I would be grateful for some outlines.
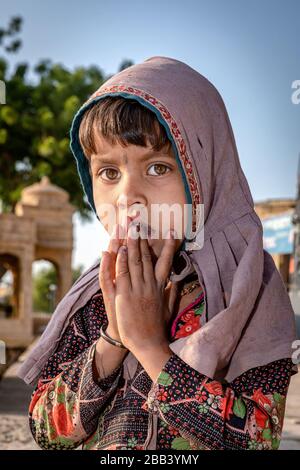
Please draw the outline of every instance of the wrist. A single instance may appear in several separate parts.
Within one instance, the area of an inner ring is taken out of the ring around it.
[[[123,358],[127,355],[128,351],[128,350],[114,345],[105,340],[102,336],[100,336],[97,341],[95,350],[97,358],[102,355],[106,355],[108,357],[116,357]]]
[[[154,354],[154,355],[158,353],[161,354],[169,353],[173,353],[169,345],[169,343],[167,340],[163,342],[158,342],[144,343],[143,345],[139,346],[134,346],[130,347],[130,351],[141,356]]]
[[[159,375],[167,363],[174,353],[171,349],[168,344],[161,345],[148,345],[147,348],[133,351],[131,348],[131,350],[136,358],[142,365],[153,382],[157,381]]]
[[[122,342],[122,341],[117,340],[107,332],[107,328],[104,328],[102,324],[100,331],[100,336],[107,342],[111,344],[116,347],[120,348],[124,350],[127,350],[127,348]]]
[[[108,325],[105,329],[105,327],[103,327],[104,332],[113,339],[119,342],[122,342],[120,337],[117,331],[109,324]]]

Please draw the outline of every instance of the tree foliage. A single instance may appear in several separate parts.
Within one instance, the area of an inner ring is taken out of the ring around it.
[[[70,194],[70,202],[77,208],[83,219],[90,219],[91,210],[83,194],[74,159],[69,148],[69,131],[74,114],[86,100],[106,79],[102,71],[98,66],[78,67],[71,71],[62,64],[53,62],[47,59],[42,60],[31,69],[28,63],[18,63],[12,73],[8,73],[8,59],[0,55],[0,80],[4,80],[6,87],[6,104],[0,106],[0,199],[2,203],[2,210],[6,212],[13,211],[16,203],[19,199],[23,188],[40,180],[42,176],[46,175],[50,177],[51,182],[65,189]],[[0,46],[6,54],[16,53],[21,45],[21,40],[13,38],[19,33],[22,23],[22,18],[13,18],[7,29],[0,29]],[[124,69],[133,63],[125,59],[120,68]],[[30,72],[34,73],[35,80],[30,80],[28,76]]]
[[[53,313],[56,306],[55,301],[55,289],[57,285],[57,273],[55,267],[52,265],[48,267],[44,267],[37,272],[33,277],[33,311],[38,312]],[[79,265],[79,266],[72,270],[72,286],[78,278],[82,273],[84,269],[83,265]]]

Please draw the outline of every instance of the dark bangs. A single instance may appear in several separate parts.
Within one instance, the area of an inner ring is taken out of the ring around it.
[[[163,149],[168,152],[171,148],[171,143],[167,136],[165,129],[160,123],[153,112],[139,103],[138,101],[117,96],[108,96],[100,100],[84,113],[79,129],[79,139],[85,155],[89,161],[91,154],[96,154],[95,137],[95,132],[99,133],[112,145],[119,144],[125,147],[130,144],[145,147],[150,145],[154,151],[160,151]]]

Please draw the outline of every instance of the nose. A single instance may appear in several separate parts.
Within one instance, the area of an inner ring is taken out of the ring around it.
[[[119,211],[124,211],[128,212],[130,209],[130,217],[133,217],[133,220],[136,217],[134,209],[136,205],[136,209],[140,205],[145,207],[147,204],[147,198],[145,193],[143,190],[143,184],[137,180],[137,178],[129,177],[125,177],[122,186],[120,184],[120,191],[118,194],[116,204]]]
[[[141,204],[140,202],[135,199],[134,200],[131,205],[127,200],[127,204],[125,198],[120,199],[120,203],[118,206],[118,219],[120,224],[126,227],[132,222],[136,219],[143,219],[145,216],[145,211],[147,211],[145,204]]]

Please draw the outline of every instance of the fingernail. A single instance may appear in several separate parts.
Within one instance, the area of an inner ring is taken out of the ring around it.
[[[119,248],[119,253],[122,255],[126,255],[127,253],[127,246],[123,245]]]

